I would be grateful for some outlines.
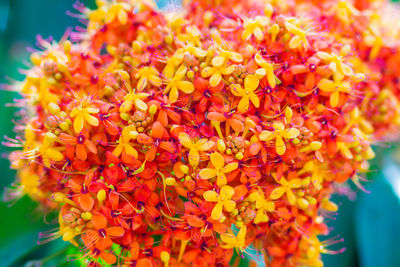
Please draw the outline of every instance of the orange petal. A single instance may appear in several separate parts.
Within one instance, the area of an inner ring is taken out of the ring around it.
[[[85,161],[87,158],[87,153],[85,145],[81,144],[77,144],[76,149],[76,155],[80,160]]]
[[[102,214],[101,213],[97,213],[95,214],[94,214],[91,221],[93,225],[96,230],[105,229],[107,226],[107,221],[106,217]]]
[[[145,134],[140,133],[137,137],[137,141],[142,144],[151,144],[155,141],[153,139]]]
[[[100,256],[106,263],[111,265],[115,263],[117,259],[116,256],[110,253],[103,251],[102,251],[100,255]]]
[[[154,138],[161,139],[164,135],[165,130],[164,126],[159,122],[157,121],[153,123],[152,130],[152,135]]]
[[[111,237],[122,237],[124,235],[125,231],[122,227],[116,226],[112,227],[110,227],[106,229],[106,233]]]
[[[78,200],[80,205],[84,210],[88,211],[92,210],[94,204],[94,200],[91,196],[90,194],[86,193],[87,194],[83,194],[79,195]]]

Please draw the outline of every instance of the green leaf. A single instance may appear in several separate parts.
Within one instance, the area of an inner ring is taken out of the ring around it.
[[[386,160],[382,170],[377,172],[374,176],[374,181],[366,187],[372,193],[368,194],[360,194],[356,209],[356,240],[358,249],[360,254],[359,259],[360,265],[364,267],[387,266],[400,266],[400,248],[399,244],[400,230],[400,167],[396,165],[390,160]]]

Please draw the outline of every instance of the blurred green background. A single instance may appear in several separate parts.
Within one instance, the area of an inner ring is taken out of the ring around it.
[[[335,255],[324,255],[325,266],[331,267],[351,267],[355,266],[370,267],[382,266],[387,267],[393,267],[400,266],[400,226],[400,167],[396,160],[397,149],[386,146],[382,146],[376,149],[378,157],[372,164],[371,172],[367,176],[368,180],[373,182],[366,182],[366,189],[372,192],[368,194],[354,188],[354,194],[350,196],[351,200],[346,196],[335,196],[334,200],[340,207],[338,215],[327,219],[328,223],[332,230],[332,234],[322,240],[339,236],[343,237],[345,241],[329,248],[336,251],[345,246],[346,252]],[[66,28],[78,25],[78,21],[65,14],[67,9],[72,11],[73,0],[0,0],[0,84],[7,84],[14,80],[19,80],[23,77],[18,70],[24,68],[29,56],[27,47],[35,47],[37,33],[46,38],[50,36],[57,40],[62,36]],[[69,248],[67,243],[57,240],[44,245],[37,245],[38,233],[55,227],[51,222],[51,215],[45,218],[50,223],[44,223],[44,218],[38,210],[36,204],[25,197],[14,203],[0,202],[0,266],[79,266],[76,261],[71,261],[66,257],[66,253]],[[13,92],[2,90],[0,94],[0,137],[7,136],[14,137],[12,130],[13,126],[11,119],[17,109],[5,106],[19,96]],[[10,170],[8,160],[6,159],[8,148],[1,145],[0,171],[0,195],[4,194],[4,188],[10,185],[14,179],[15,172]],[[93,7],[94,0],[82,1],[88,6]],[[167,0],[158,2],[163,7]]]

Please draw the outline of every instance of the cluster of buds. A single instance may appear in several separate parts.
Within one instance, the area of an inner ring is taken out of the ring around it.
[[[59,210],[59,231],[50,234],[49,239],[60,237],[84,249],[83,258],[87,267],[114,264],[121,266],[228,266],[235,251],[240,255],[249,254],[266,262],[268,266],[322,266],[320,253],[336,253],[326,248],[331,241],[319,241],[319,237],[329,233],[323,215],[336,212],[339,207],[329,199],[338,185],[350,180],[362,188],[360,174],[368,169],[368,160],[374,157],[371,143],[394,136],[400,124],[400,34],[389,3],[371,0],[345,0],[333,1],[291,0],[285,1],[263,0],[193,0],[170,12],[160,12],[151,1],[97,0],[97,9],[91,10],[80,4],[75,5],[79,18],[87,25],[59,42],[40,41],[42,49],[31,55],[32,67],[26,71],[26,80],[13,86],[24,96],[19,105],[27,111],[16,129],[22,137],[7,140],[9,145],[22,147],[9,156],[13,166],[20,175],[11,196],[25,193],[49,209]]]

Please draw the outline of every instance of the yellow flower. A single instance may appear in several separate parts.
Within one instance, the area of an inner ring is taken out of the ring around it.
[[[95,106],[91,104],[85,103],[83,102],[78,106],[72,109],[70,116],[71,118],[75,118],[73,124],[74,129],[75,133],[77,133],[81,132],[84,126],[85,121],[89,124],[93,126],[98,126],[99,124],[99,120],[94,116],[90,114],[95,114],[99,113],[99,109]]]
[[[227,63],[230,60],[236,63],[239,63],[243,61],[243,57],[241,54],[224,49],[222,46],[218,46],[218,55],[213,58],[213,61],[217,62],[221,62],[221,61],[225,62],[223,64]]]
[[[51,132],[47,132],[44,136],[42,144],[35,148],[31,150],[27,151],[24,152],[24,156],[28,158],[35,158],[39,156],[43,157],[42,158],[42,161],[45,166],[49,168],[51,164],[50,160],[55,161],[60,161],[64,159],[64,155],[59,151],[53,147],[54,144],[57,138],[57,136]]]
[[[263,222],[268,222],[269,218],[266,212],[271,212],[275,210],[275,206],[274,202],[270,201],[267,201],[263,192],[254,192],[249,195],[248,200],[252,202],[255,202],[256,206],[257,212],[256,216],[254,220],[254,224],[265,223]]]
[[[153,67],[144,67],[140,69],[139,68],[138,74],[139,80],[137,84],[137,89],[140,91],[144,90],[147,86],[149,82],[156,87],[160,87],[162,82],[161,78],[159,76],[159,72]]]
[[[342,79],[346,76],[353,76],[353,71],[351,67],[343,62],[343,58],[333,53],[330,54],[325,52],[320,51],[316,53],[317,57],[321,59],[325,63],[329,64],[329,69],[333,72],[335,81],[344,80]]]
[[[212,61],[212,67],[208,66],[204,68],[201,72],[201,76],[204,78],[210,77],[209,81],[211,86],[215,87],[220,83],[222,79],[222,75],[229,75],[233,73],[235,69],[234,65],[227,66],[225,63],[225,59],[222,57],[214,57]]]
[[[221,218],[223,207],[227,212],[231,212],[234,210],[236,206],[236,202],[232,200],[231,199],[235,192],[233,188],[228,185],[226,185],[221,188],[219,195],[217,192],[211,190],[207,191],[203,194],[204,199],[209,202],[216,202],[216,204],[213,209],[211,214],[211,218],[215,220],[219,220]]]
[[[205,138],[201,139],[196,142],[192,141],[189,136],[185,133],[180,133],[179,136],[179,140],[182,145],[188,149],[189,149],[189,153],[188,160],[189,158],[189,163],[193,168],[197,168],[198,165],[200,160],[200,156],[199,151],[206,151],[210,149],[214,144],[214,142],[213,141],[209,141]]]
[[[175,54],[167,59],[167,63],[163,71],[163,75],[167,77],[173,77],[174,74],[177,68],[179,67],[182,62],[184,58],[185,54],[188,54],[196,56],[197,58],[201,58],[206,56],[208,52],[202,49],[191,45],[188,45],[183,48],[180,48],[174,53]]]
[[[295,138],[300,134],[299,130],[295,128],[291,128],[285,129],[285,125],[281,122],[274,122],[273,125],[274,130],[273,132],[265,130],[260,133],[259,138],[262,141],[271,141],[275,138],[276,153],[279,155],[284,155],[286,151],[286,146],[284,140],[285,139],[291,139]]]
[[[138,153],[136,149],[134,148],[130,142],[131,138],[133,140],[137,133],[135,128],[136,127],[132,125],[124,128],[122,131],[120,138],[119,138],[117,147],[114,149],[113,154],[118,157],[119,157],[124,150],[126,154],[127,154],[132,156],[137,159],[138,157]]]
[[[122,25],[126,24],[128,20],[128,15],[127,13],[131,10],[131,6],[130,5],[126,3],[118,2],[119,3],[114,3],[110,6],[105,15],[105,23],[109,23],[113,22],[116,17]]]
[[[300,28],[290,21],[288,20],[289,21],[285,21],[285,26],[288,32],[294,35],[294,37],[292,37],[289,43],[289,48],[294,49],[298,48],[301,46],[306,49],[308,45],[307,37],[306,39],[307,34],[304,30],[300,29]]]
[[[150,95],[147,93],[141,93],[129,92],[129,93],[125,95],[124,100],[119,109],[120,112],[123,113],[128,112],[132,110],[133,106],[137,109],[142,111],[146,111],[148,107],[146,103],[142,100],[146,98]]]
[[[270,19],[264,16],[257,16],[253,19],[245,19],[243,25],[244,30],[242,34],[242,39],[246,41],[250,39],[252,35],[259,41],[263,40],[264,36],[263,32],[264,28],[268,25]]]
[[[281,198],[285,193],[288,200],[288,201],[291,205],[295,205],[296,203],[296,197],[293,192],[292,190],[301,187],[301,179],[293,179],[289,181],[282,177],[279,181],[275,180],[281,185],[277,187],[271,192],[270,197],[272,200],[276,200]]]
[[[239,163],[235,162],[230,163],[225,166],[225,162],[224,158],[221,154],[217,152],[213,152],[210,156],[210,160],[214,168],[205,168],[201,170],[200,169],[199,175],[201,179],[210,179],[216,177],[217,177],[217,187],[221,187],[227,184],[227,179],[225,174],[230,172],[238,168],[238,164]]]
[[[226,249],[230,249],[234,248],[239,249],[242,253],[246,248],[246,235],[247,229],[246,225],[242,225],[236,236],[232,233],[225,233],[221,235],[221,240],[226,244],[221,245],[222,248]]]
[[[255,56],[255,59],[256,63],[262,68],[257,69],[255,73],[258,76],[262,77],[267,76],[267,78],[268,82],[271,87],[271,88],[275,88],[278,80],[278,83],[280,83],[280,81],[276,76],[274,73],[274,68],[273,63],[270,63],[265,60],[261,55],[257,53]]]
[[[260,105],[260,102],[258,96],[253,92],[258,88],[259,84],[259,80],[256,75],[247,75],[244,81],[244,88],[240,85],[239,84],[235,84],[231,85],[231,92],[236,96],[241,97],[241,99],[238,105],[238,112],[242,113],[248,111],[249,107],[250,100],[257,109]]]
[[[318,85],[317,85],[319,89],[325,92],[330,92],[330,104],[334,109],[339,103],[340,94],[341,92],[345,93],[349,93],[351,90],[351,84],[347,81],[337,80],[333,81],[328,79],[323,79],[319,81]]]
[[[311,182],[316,189],[319,190],[322,188],[322,184],[325,178],[329,177],[328,176],[322,165],[317,162],[312,161],[308,161],[298,173],[299,176],[305,173],[311,173]]]
[[[178,69],[173,77],[171,76],[167,76],[165,77],[169,79],[164,91],[164,95],[165,94],[169,93],[169,99],[171,103],[173,103],[177,101],[179,95],[178,90],[178,89],[187,94],[188,94],[192,93],[195,89],[193,83],[189,81],[187,81],[181,80],[186,77],[185,76],[187,70],[186,66],[182,65],[178,68]]]

